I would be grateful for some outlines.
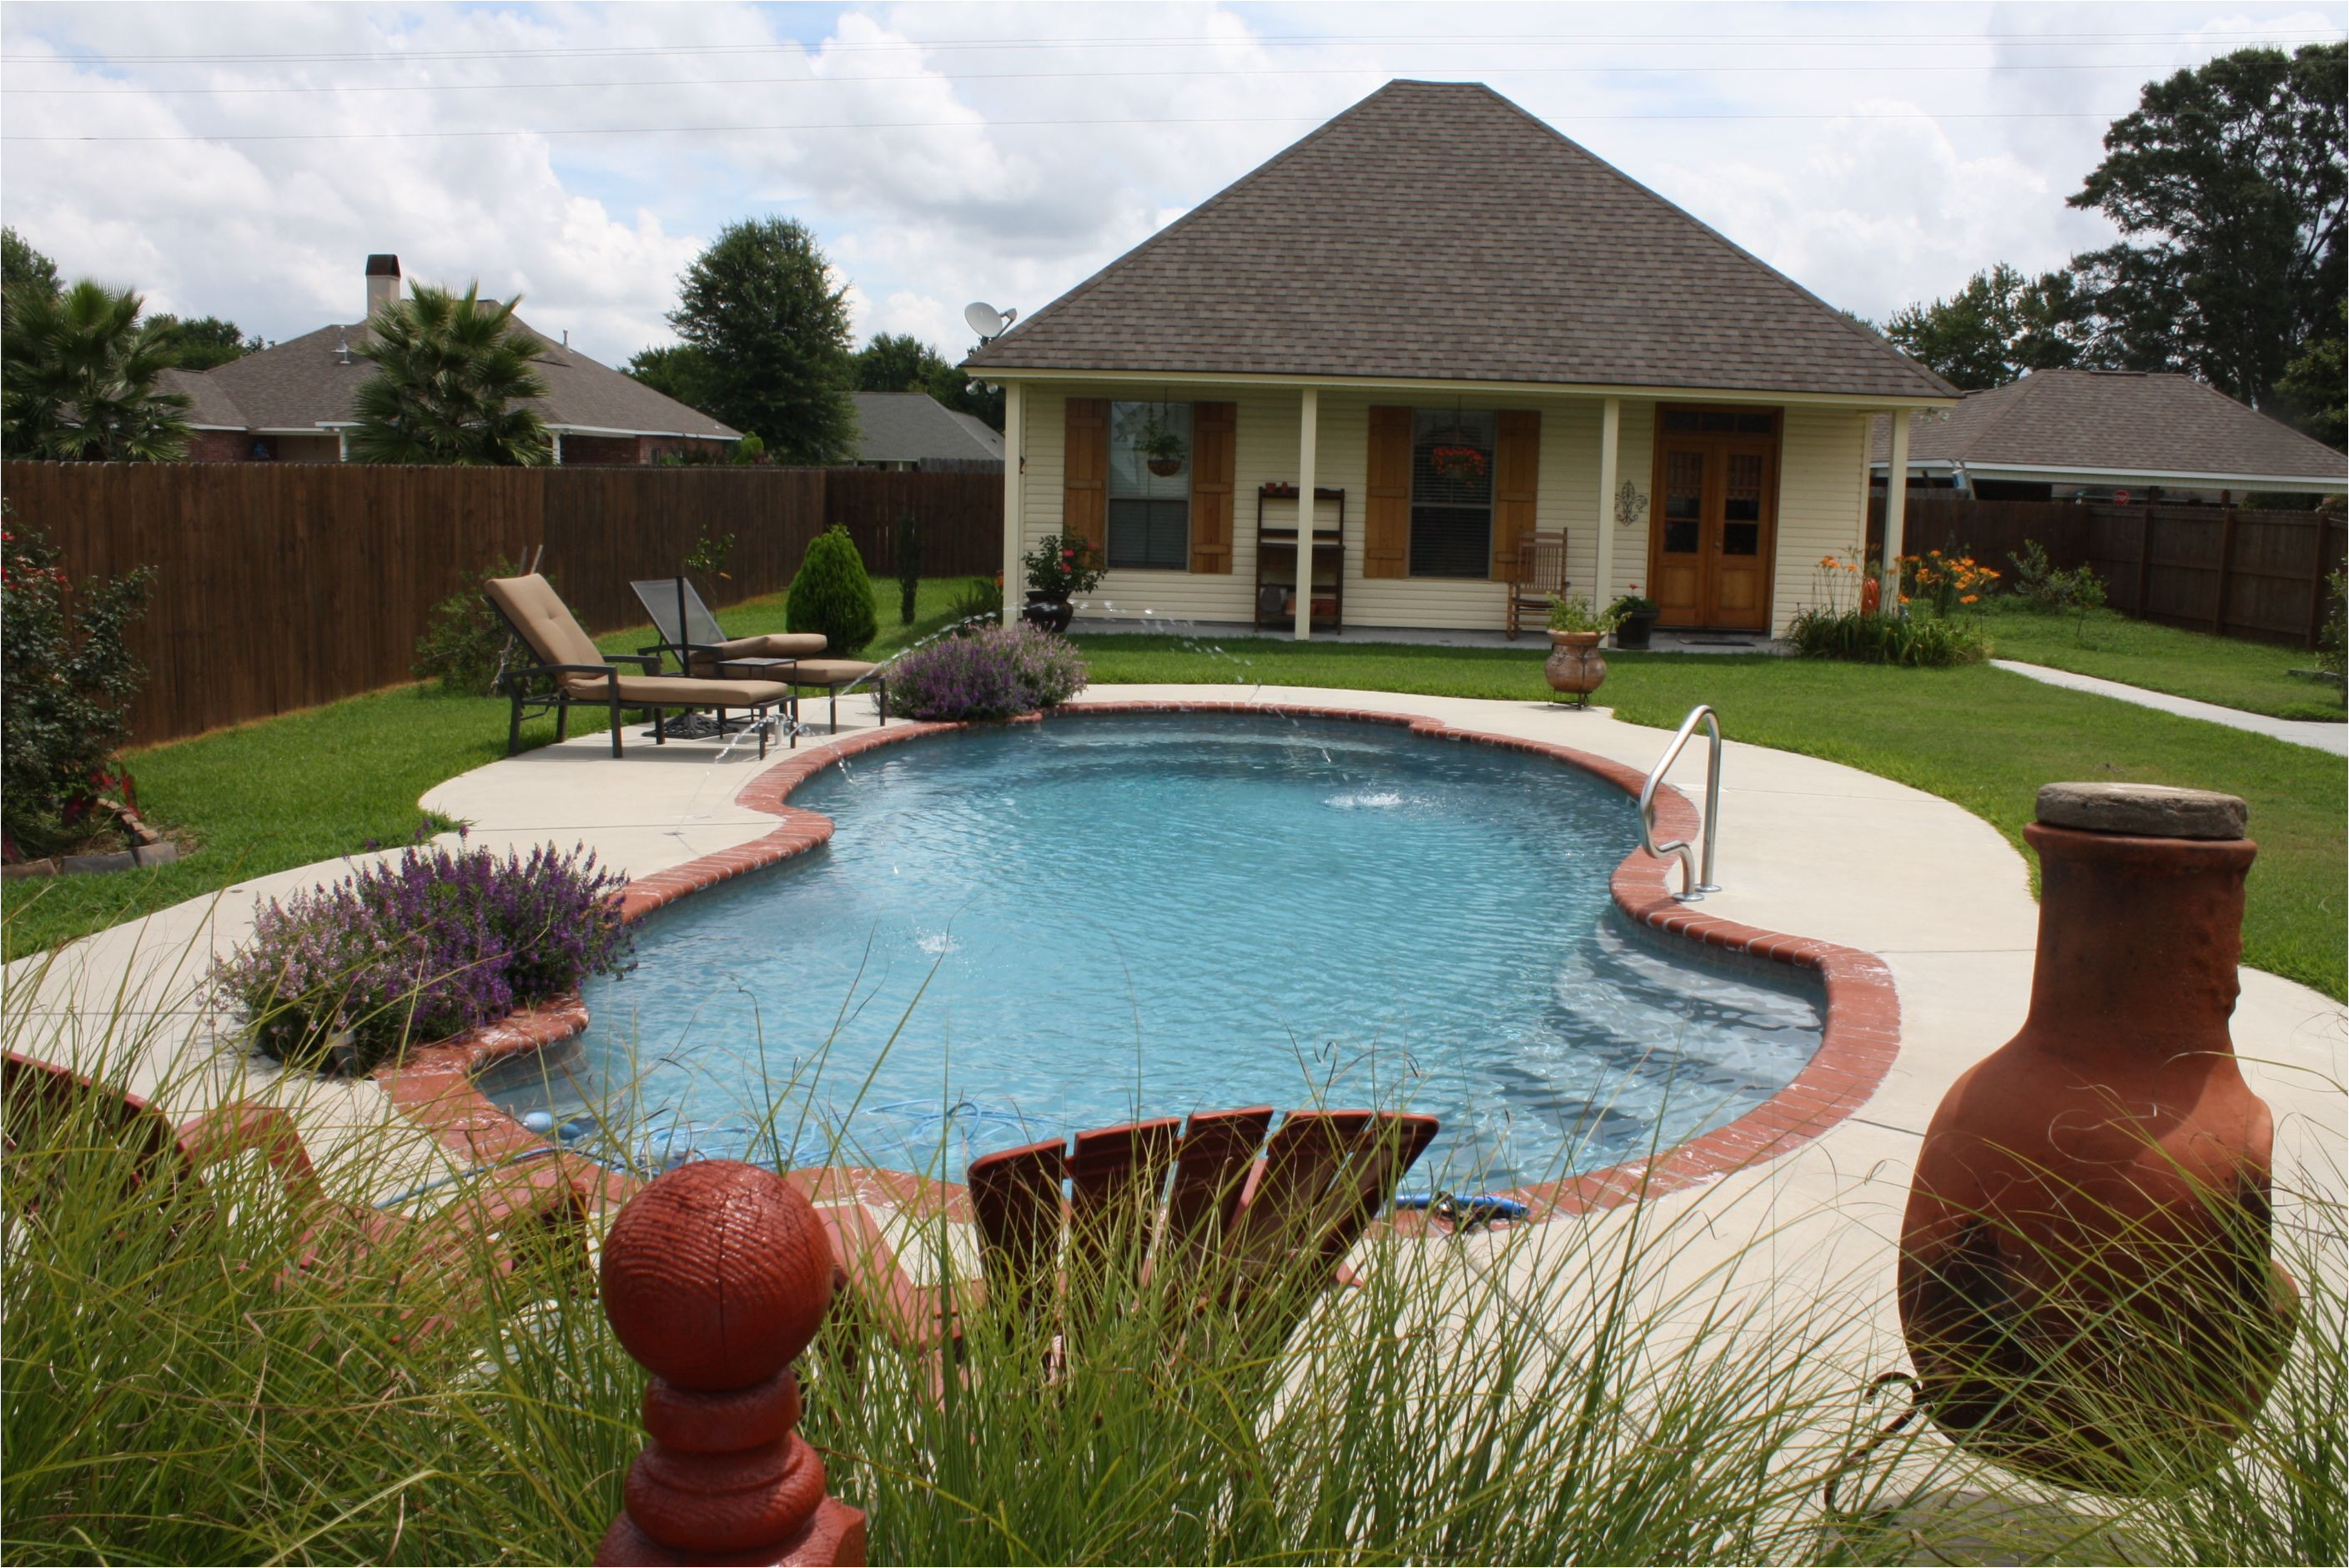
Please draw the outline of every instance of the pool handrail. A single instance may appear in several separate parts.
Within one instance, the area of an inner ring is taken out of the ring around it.
[[[1661,859],[1677,856],[1681,862],[1682,888],[1672,898],[1681,903],[1699,902],[1706,892],[1720,891],[1714,872],[1723,739],[1715,710],[1706,703],[1691,709],[1660,761],[1649,771],[1640,795],[1638,807],[1642,846],[1650,855]],[[1654,798],[1664,779],[1702,720],[1709,731],[1710,748],[1705,807],[1703,816],[1702,875],[1700,879],[1695,856],[1685,839],[1660,844],[1656,841]]]

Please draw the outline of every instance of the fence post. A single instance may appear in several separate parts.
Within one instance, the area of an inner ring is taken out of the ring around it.
[[[2140,542],[2137,601],[2131,612],[2140,619],[2149,618],[2150,552],[2152,511],[2149,504],[2140,511]]]
[[[2231,556],[2235,537],[2237,509],[2231,503],[2224,508],[2220,531],[2217,593],[2213,620],[2213,632],[2224,635],[2227,622],[2227,603],[2230,574]]]
[[[606,1240],[601,1268],[604,1311],[624,1349],[653,1375],[645,1393],[642,1418],[653,1441],[629,1467],[625,1505],[597,1548],[598,1564],[863,1564],[866,1548],[864,1514],[826,1495],[823,1462],[795,1429],[802,1408],[791,1363],[812,1339],[829,1305],[834,1274],[823,1226],[806,1199],[771,1171],[733,1161],[692,1161],[660,1177],[627,1202]]]

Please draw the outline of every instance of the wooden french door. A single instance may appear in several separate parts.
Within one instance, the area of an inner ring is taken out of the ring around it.
[[[1666,407],[1659,409],[1652,494],[1654,522],[1651,531],[1650,589],[1663,625],[1758,631],[1769,630],[1778,480],[1778,425],[1775,411]]]

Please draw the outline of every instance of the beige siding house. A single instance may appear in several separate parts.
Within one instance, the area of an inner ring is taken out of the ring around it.
[[[1865,533],[1873,417],[1952,404],[1952,387],[1715,232],[1483,86],[1397,81],[1378,91],[975,353],[967,368],[1007,388],[1006,582],[1022,581],[1018,556],[1053,531],[1081,533],[1104,552],[1110,570],[1083,614],[1318,627],[1500,628],[1526,543],[1563,534],[1569,590],[1600,603],[1636,589],[1660,602],[1663,625],[1775,634],[1796,613],[1822,553],[1854,552]],[[1300,492],[1311,490],[1318,568],[1311,595],[1293,593]]]

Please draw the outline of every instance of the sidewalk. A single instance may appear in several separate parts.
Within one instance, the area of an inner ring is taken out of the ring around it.
[[[2283,719],[2155,691],[2106,679],[2014,661],[1992,658],[1992,666],[2040,681],[2266,736],[2294,744],[2349,758],[2349,724]]]

